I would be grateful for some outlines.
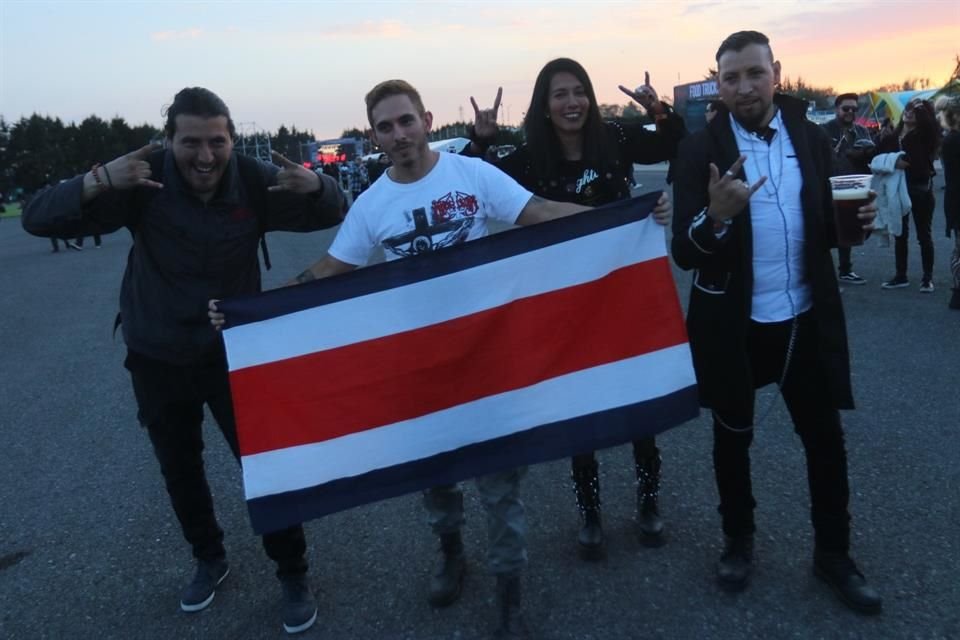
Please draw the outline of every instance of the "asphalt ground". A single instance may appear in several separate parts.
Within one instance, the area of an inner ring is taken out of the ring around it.
[[[811,573],[812,537],[802,451],[779,397],[769,388],[760,393],[757,406],[774,408],[757,431],[753,448],[753,474],[758,505],[757,568],[749,589],[736,596],[719,591],[712,576],[721,541],[712,471],[710,425],[705,415],[658,438],[664,458],[662,504],[669,542],[659,550],[641,547],[633,530],[634,486],[629,447],[619,447],[599,453],[608,549],[605,561],[590,563],[578,559],[575,542],[578,523],[566,460],[533,467],[522,489],[528,509],[530,566],[523,579],[526,613],[536,638],[960,638],[960,487],[958,429],[960,425],[960,312],[948,310],[950,241],[945,236],[940,202],[934,224],[937,259],[934,294],[919,294],[919,251],[911,241],[911,288],[884,292],[878,284],[893,273],[893,253],[872,241],[854,251],[854,268],[870,283],[844,288],[857,410],[844,414],[849,454],[854,558],[885,599],[883,615],[867,619],[846,609]],[[247,520],[239,470],[215,427],[207,420],[207,466],[233,570],[206,611],[186,615],[178,609],[179,593],[193,575],[192,559],[172,514],[148,440],[139,425],[123,360],[125,348],[111,333],[121,275],[130,242],[124,231],[104,238],[103,249],[51,254],[48,240],[26,236],[15,218],[0,222],[0,497],[0,638],[236,639],[281,637],[278,582]],[[483,638],[495,625],[494,580],[484,572],[485,522],[472,485],[467,485],[466,543],[470,569],[460,602],[437,611],[426,603],[427,583],[437,552],[417,495],[376,503],[307,523],[311,581],[319,600],[319,619],[304,638]],[[274,268],[266,277],[267,286],[277,285],[323,254],[332,234],[277,234],[269,239]],[[662,166],[637,173],[643,191],[662,186]],[[686,301],[690,275],[676,273],[681,300]]]

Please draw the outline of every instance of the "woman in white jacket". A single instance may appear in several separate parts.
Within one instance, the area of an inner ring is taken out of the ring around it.
[[[877,216],[874,222],[874,233],[887,234],[898,236],[902,235],[903,218],[910,213],[911,204],[907,189],[904,171],[896,166],[902,155],[899,151],[877,155],[871,160],[870,167],[873,174],[872,188],[877,194],[876,202],[877,210]]]

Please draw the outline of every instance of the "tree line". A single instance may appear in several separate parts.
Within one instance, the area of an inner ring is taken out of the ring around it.
[[[29,195],[46,186],[89,170],[94,162],[106,162],[154,141],[162,141],[163,132],[150,124],[131,126],[122,117],[115,117],[108,121],[92,115],[80,122],[66,124],[58,117],[34,114],[11,124],[0,115],[0,195]],[[300,158],[300,144],[315,140],[313,133],[281,125],[276,133],[267,134],[271,148],[294,160]]]
[[[145,144],[159,135],[159,130],[149,125],[130,126],[118,116],[108,122],[95,116],[90,116],[78,124],[65,125],[61,119],[34,114],[11,125],[0,116],[0,193],[6,194],[18,188],[27,193],[31,193],[47,185],[88,170],[94,161],[104,162]]]

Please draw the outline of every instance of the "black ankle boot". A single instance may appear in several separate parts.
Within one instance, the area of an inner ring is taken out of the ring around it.
[[[456,601],[460,595],[463,578],[466,572],[466,563],[461,535],[459,532],[441,535],[442,562],[440,566],[431,578],[429,597],[430,604],[436,607],[446,607]]]
[[[601,505],[599,489],[598,466],[596,461],[592,461],[589,465],[573,467],[571,476],[573,480],[576,499],[581,516],[582,526],[577,537],[581,554],[584,559],[598,559],[603,556],[604,538],[601,517]]]
[[[499,626],[494,634],[494,638],[529,638],[529,632],[522,614],[521,587],[520,576],[516,574],[502,574],[497,576],[497,597],[499,612]]]
[[[951,298],[948,304],[948,308],[955,310],[960,310],[960,289],[953,289],[952,292]]]
[[[640,541],[644,546],[653,547],[658,547],[665,543],[663,535],[664,525],[659,513],[658,500],[660,481],[661,457],[657,454],[650,457],[635,460],[635,464],[637,479],[637,524]]]
[[[716,566],[717,579],[721,588],[727,591],[735,592],[742,591],[748,584],[753,566],[753,534],[748,534],[731,537],[726,536],[724,550]]]
[[[816,550],[814,557],[814,572],[816,576],[828,584],[843,603],[853,610],[866,615],[876,615],[882,611],[882,599],[875,589],[869,586],[865,578],[847,553],[833,553]]]

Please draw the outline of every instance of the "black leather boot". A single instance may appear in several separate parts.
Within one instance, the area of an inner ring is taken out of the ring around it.
[[[663,534],[664,525],[659,513],[658,498],[660,484],[661,456],[657,454],[649,457],[636,459],[635,464],[637,480],[637,525],[640,542],[645,546],[652,547],[658,547],[664,544],[665,540]]]
[[[948,304],[948,308],[955,310],[960,310],[960,289],[953,289],[952,292],[951,298]]]
[[[466,572],[466,562],[462,540],[460,532],[441,535],[442,562],[440,566],[431,578],[429,596],[430,604],[436,607],[446,607],[456,601],[460,595],[463,578]]]
[[[868,585],[865,578],[847,553],[833,553],[816,550],[814,556],[814,572],[816,576],[828,584],[843,603],[853,610],[866,615],[875,615],[880,613],[882,609],[882,600],[878,592]]]
[[[573,466],[571,475],[578,507],[580,512],[582,525],[578,535],[578,541],[581,555],[584,559],[593,560],[602,558],[604,547],[604,537],[601,518],[601,506],[597,463],[594,459],[589,465]]]
[[[519,574],[499,574],[497,578],[497,597],[499,612],[499,626],[494,634],[494,638],[530,638],[529,632],[522,614],[521,589],[521,583]]]
[[[745,534],[740,536],[726,537],[724,550],[716,566],[716,573],[718,582],[721,588],[727,591],[734,592],[742,591],[747,587],[753,566],[753,534]]]

